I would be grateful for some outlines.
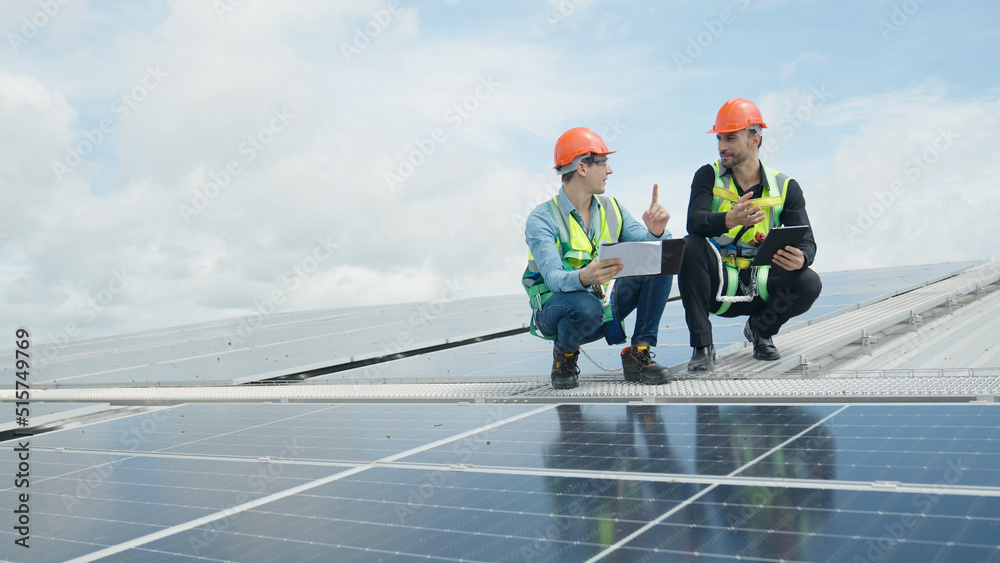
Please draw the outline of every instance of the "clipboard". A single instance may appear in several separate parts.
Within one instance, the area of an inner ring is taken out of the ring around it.
[[[773,256],[776,251],[790,245],[796,248],[806,233],[810,230],[808,225],[803,226],[794,226],[778,227],[770,229],[763,243],[751,263],[751,266],[756,266],[773,265]]]
[[[601,244],[598,259],[620,258],[624,268],[614,279],[655,275],[674,275],[679,273],[685,245],[684,239],[666,239],[668,240],[611,243]]]

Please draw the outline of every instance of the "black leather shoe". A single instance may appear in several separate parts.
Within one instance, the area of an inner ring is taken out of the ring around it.
[[[771,338],[765,338],[751,328],[750,318],[744,327],[744,337],[753,345],[754,357],[759,360],[770,361],[774,361],[780,359],[780,355],[777,349],[774,345]]]
[[[692,356],[688,363],[687,369],[692,372],[697,371],[713,371],[716,357],[714,345],[707,346],[694,348]]]
[[[659,385],[675,379],[670,369],[652,361],[653,354],[648,343],[640,342],[633,346],[623,349],[621,354],[624,376],[626,381],[635,382],[641,382],[648,385]]]
[[[554,389],[572,389],[578,387],[578,375],[580,371],[577,363],[579,355],[579,350],[569,354],[565,354],[555,349],[553,351],[553,364],[551,372],[551,384]]]

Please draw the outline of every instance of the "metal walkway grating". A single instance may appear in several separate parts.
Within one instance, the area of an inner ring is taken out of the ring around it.
[[[388,382],[368,384],[328,384],[302,385],[145,387],[39,389],[32,394],[39,401],[105,402],[117,405],[165,405],[198,402],[370,402],[517,403],[540,402],[698,402],[824,402],[979,401],[994,402],[1000,394],[1000,368],[976,370],[931,370],[925,373],[915,371],[823,373],[806,376],[772,378],[716,373],[710,377],[686,379],[659,386],[649,386],[598,376],[585,377],[577,389],[556,391],[544,380],[457,383],[453,382]]]

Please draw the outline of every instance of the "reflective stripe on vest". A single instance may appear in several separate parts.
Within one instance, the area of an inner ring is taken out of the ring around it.
[[[790,177],[762,164],[764,174],[764,183],[762,197],[748,201],[764,210],[766,219],[745,230],[739,240],[733,240],[744,227],[739,225],[722,235],[707,239],[717,247],[724,263],[728,280],[723,294],[731,297],[736,295],[738,287],[737,279],[740,271],[749,268],[751,261],[770,229],[780,225],[780,216],[784,204]],[[715,161],[712,165],[715,175],[712,212],[729,212],[740,197],[731,173],[720,175],[720,161]],[[756,269],[756,283],[758,294],[764,302],[768,301],[767,283],[770,266],[762,266]],[[722,302],[718,311],[712,314],[720,315],[726,312],[732,304],[728,302]]]
[[[557,194],[546,205],[558,229],[558,233],[556,243],[560,253],[564,270],[569,271],[580,270],[594,259],[594,255],[602,242],[617,243],[621,234],[623,221],[620,208],[614,198],[607,196],[596,196],[599,210],[598,223],[594,223],[592,218],[592,226],[596,233],[596,237],[591,239],[576,219],[559,205]],[[530,306],[534,309],[540,309],[552,294],[551,290],[546,285],[539,269],[529,249],[528,263],[522,278],[522,283],[529,297]],[[530,328],[532,335],[543,336],[536,329],[533,314]],[[554,340],[555,336],[546,337],[542,337]]]
[[[725,261],[741,269],[747,268],[770,229],[780,225],[780,215],[784,204],[790,177],[762,164],[764,174],[763,196],[748,201],[764,210],[766,219],[747,229],[738,240],[733,240],[745,227],[738,225],[722,235],[709,239],[719,250]],[[713,189],[712,211],[716,213],[730,211],[739,197],[737,188],[730,172],[720,176],[720,163],[716,160],[712,165],[715,175],[715,185]]]

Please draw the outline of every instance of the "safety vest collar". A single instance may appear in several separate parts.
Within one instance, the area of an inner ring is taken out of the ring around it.
[[[718,248],[723,259],[741,269],[748,266],[751,258],[756,255],[757,249],[770,229],[781,225],[780,216],[784,204],[789,177],[761,163],[761,185],[763,189],[762,197],[749,200],[765,211],[766,220],[750,228],[738,226],[719,236],[708,239]],[[712,208],[713,212],[728,212],[739,198],[738,191],[731,170],[725,167],[717,160],[712,165],[715,175]]]
[[[579,214],[561,187],[558,194],[547,203],[551,216],[559,231],[559,245],[564,267],[568,271],[582,268],[596,257],[597,250],[602,242],[617,242],[621,232],[622,218],[620,209],[613,198],[606,196],[592,196],[590,213],[591,217],[589,233],[585,232],[578,218]]]

